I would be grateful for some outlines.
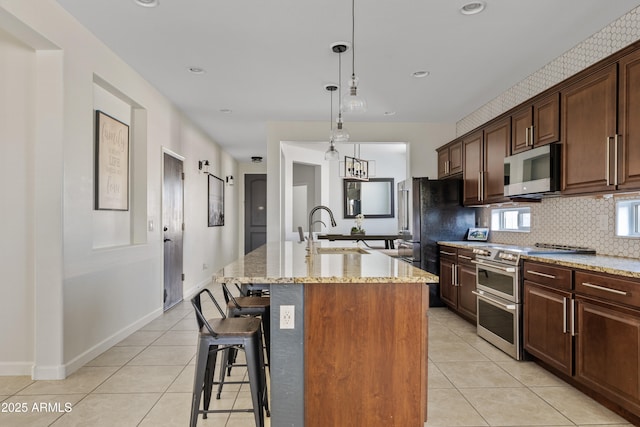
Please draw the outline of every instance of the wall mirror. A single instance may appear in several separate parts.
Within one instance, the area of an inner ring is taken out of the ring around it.
[[[364,181],[352,179],[343,179],[344,208],[344,218],[352,218],[361,213],[367,218],[392,218],[395,216],[394,209],[394,178],[372,178],[368,181]]]

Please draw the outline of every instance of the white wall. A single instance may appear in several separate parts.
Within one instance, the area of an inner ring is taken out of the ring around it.
[[[11,204],[2,204],[2,224],[12,224],[2,241],[1,267],[3,272],[0,337],[0,375],[32,373],[36,379],[62,378],[162,312],[162,152],[168,150],[184,157],[185,180],[184,293],[189,293],[209,282],[212,273],[235,258],[238,247],[238,187],[225,187],[225,227],[208,228],[206,220],[206,178],[196,170],[198,160],[209,159],[211,172],[222,178],[237,174],[238,164],[191,123],[157,91],[72,18],[54,0],[0,0],[0,26],[12,35],[0,34],[0,60],[3,71],[0,81],[0,154],[2,161],[3,194]],[[132,124],[132,187],[129,241],[121,235],[115,237],[103,230],[119,229],[114,216],[97,218],[93,208],[93,110],[102,95],[94,93],[96,81],[133,105]],[[153,232],[147,229],[148,220],[154,222]]]
[[[0,341],[11,345],[0,345],[0,375],[15,371],[30,373],[30,363],[33,359],[33,330],[34,326],[33,309],[34,288],[33,283],[34,256],[33,252],[34,202],[31,196],[34,190],[33,174],[34,170],[34,135],[31,129],[35,106],[35,54],[33,50],[0,29],[0,67],[3,71],[3,77],[0,81],[0,176],[2,199],[0,210],[0,222],[3,226],[3,237],[0,241],[0,271],[2,275],[0,290]]]
[[[408,142],[406,176],[427,176],[433,178],[437,177],[437,161],[435,149],[455,137],[455,124],[409,123],[376,123],[350,122],[348,125],[352,142]],[[268,232],[267,241],[274,241],[296,238],[285,234],[288,213],[285,204],[287,200],[286,187],[283,180],[288,176],[286,163],[281,148],[281,142],[314,142],[326,140],[326,122],[270,122],[267,126],[267,142],[268,146],[267,171],[269,176],[268,187],[268,230],[278,230],[278,232]],[[341,204],[334,201],[329,207],[336,212],[341,212]],[[338,175],[338,165],[334,164],[335,170],[330,170],[329,174]],[[350,147],[347,151],[353,152]],[[338,150],[343,149],[338,145]]]

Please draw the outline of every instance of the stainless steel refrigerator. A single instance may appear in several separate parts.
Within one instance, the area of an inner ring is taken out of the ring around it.
[[[399,232],[404,238],[400,245],[399,252],[402,257],[411,262],[417,267],[434,274],[439,275],[439,258],[438,241],[460,241],[465,240],[469,228],[476,227],[476,208],[463,207],[463,181],[459,179],[433,180],[426,178],[413,178],[398,183],[398,204]],[[443,306],[439,294],[439,284],[431,284],[430,289],[430,306]]]

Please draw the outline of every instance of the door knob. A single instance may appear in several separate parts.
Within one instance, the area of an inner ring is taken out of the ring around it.
[[[166,239],[165,237],[164,242],[171,241],[173,241],[171,239],[167,238]]]
[[[167,230],[168,232],[168,227],[165,226],[163,230],[166,232]]]

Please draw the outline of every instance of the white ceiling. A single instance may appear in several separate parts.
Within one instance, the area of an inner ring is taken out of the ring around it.
[[[323,85],[338,81],[338,56],[329,49],[332,42],[351,40],[351,2],[347,0],[161,0],[157,8],[140,7],[131,0],[57,0],[61,5],[175,104],[238,161],[245,162],[255,155],[266,157],[266,122],[273,121],[329,120],[329,96]],[[466,16],[459,12],[465,0],[357,0],[355,17],[356,73],[360,79],[359,93],[368,101],[369,109],[364,115],[345,116],[345,121],[398,122],[456,122],[574,46],[640,4],[639,0],[486,0],[486,8],[480,15]],[[351,70],[351,57],[348,51],[343,57],[342,80],[345,89]],[[428,69],[430,76],[421,79],[411,78],[411,72]],[[194,75],[187,70],[193,66],[205,68],[206,74]],[[384,111],[396,111],[395,116],[384,116]],[[232,113],[222,113],[220,109],[232,109]]]

